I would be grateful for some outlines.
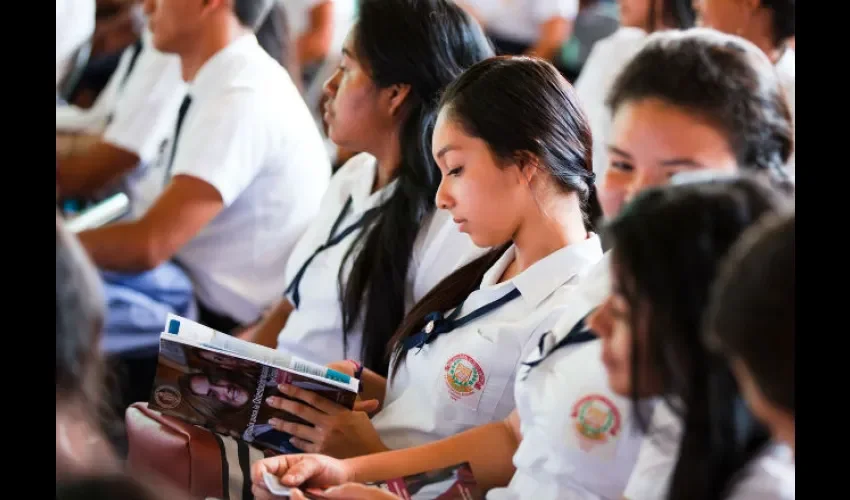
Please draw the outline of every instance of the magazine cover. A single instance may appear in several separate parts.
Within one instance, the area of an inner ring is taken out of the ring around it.
[[[270,396],[288,398],[278,390],[278,384],[290,384],[319,393],[340,405],[352,408],[357,394],[341,384],[313,375],[299,373],[249,359],[230,352],[199,344],[176,335],[165,333],[161,336],[159,362],[149,404],[151,409],[247,442],[260,449],[281,453],[301,452],[289,442],[291,435],[278,431],[268,424],[271,417],[308,425],[309,423],[288,412],[270,407],[265,400]]]
[[[392,493],[406,500],[483,500],[484,496],[479,487],[468,463],[464,463],[446,468],[434,470],[401,478],[371,484]]]

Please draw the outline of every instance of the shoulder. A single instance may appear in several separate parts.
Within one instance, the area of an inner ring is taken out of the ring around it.
[[[731,500],[793,500],[795,496],[795,467],[791,453],[787,447],[778,445],[772,445],[755,458],[747,468],[745,476],[735,488],[729,498]]]

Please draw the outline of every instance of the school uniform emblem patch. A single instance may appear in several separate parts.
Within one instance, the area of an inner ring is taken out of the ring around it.
[[[575,431],[579,439],[581,448],[587,451],[595,446],[604,444],[619,433],[621,424],[621,416],[617,407],[607,397],[597,394],[590,394],[578,400],[572,408],[571,417]]]
[[[154,393],[154,400],[162,409],[172,409],[178,407],[182,400],[182,395],[178,388],[168,385],[157,387]]]
[[[479,364],[471,357],[465,354],[457,354],[448,360],[445,366],[445,379],[452,399],[457,400],[472,395],[483,388],[485,381],[485,375],[483,370]]]

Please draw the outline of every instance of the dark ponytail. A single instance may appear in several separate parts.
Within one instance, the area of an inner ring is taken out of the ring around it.
[[[361,353],[364,366],[382,375],[388,372],[386,346],[404,317],[406,284],[413,247],[423,221],[434,209],[434,200],[441,176],[430,152],[436,102],[442,89],[473,64],[492,55],[492,49],[479,25],[450,0],[361,0],[359,7],[359,18],[354,30],[354,47],[358,60],[362,62],[378,87],[385,88],[395,84],[409,84],[411,90],[402,112],[407,114],[401,130],[401,164],[398,170],[396,190],[379,211],[373,215],[346,254],[338,279],[342,300],[344,347],[347,352],[347,336],[361,320],[363,337]],[[349,274],[343,272],[349,259],[355,260]]]
[[[538,166],[563,192],[576,192],[585,210],[592,193],[594,178],[592,170],[592,142],[590,128],[572,87],[550,63],[536,58],[503,56],[491,58],[475,64],[445,90],[438,108],[471,136],[483,140],[496,158],[505,162],[520,162],[533,156]],[[388,350],[396,358],[393,368],[394,373],[404,360],[404,340],[418,332],[424,325],[426,316],[433,312],[445,312],[456,307],[479,286],[483,277],[509,247],[511,242],[506,243],[458,270],[440,283],[413,308],[393,337]]]

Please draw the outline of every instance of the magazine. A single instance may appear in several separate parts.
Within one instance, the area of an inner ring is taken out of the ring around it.
[[[387,481],[383,481],[370,484],[379,487],[396,495],[405,500],[483,500],[484,496],[479,487],[468,462],[449,467],[430,471]]]
[[[265,400],[270,396],[288,398],[277,389],[279,384],[290,384],[316,392],[344,407],[352,409],[359,389],[359,380],[344,374],[282,352],[235,338],[179,316],[169,315],[166,324],[166,331],[161,334],[159,359],[149,407],[162,413],[247,442],[260,449],[278,453],[296,453],[300,451],[289,442],[292,436],[275,429],[267,422],[272,418],[309,425],[309,423],[290,413],[270,407]]]

